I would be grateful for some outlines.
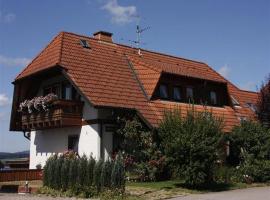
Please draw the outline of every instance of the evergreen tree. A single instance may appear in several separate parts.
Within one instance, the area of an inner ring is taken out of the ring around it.
[[[110,188],[111,186],[111,178],[112,170],[113,166],[111,161],[107,160],[107,161],[103,163],[101,174],[101,188]]]
[[[87,158],[84,154],[79,160],[78,171],[78,183],[82,186],[86,186],[87,184],[87,165],[88,163]]]
[[[270,73],[269,75],[265,82],[263,83],[259,92],[259,96],[257,104],[257,112],[259,120],[267,127],[270,128]]]
[[[53,188],[56,189],[60,189],[61,187],[61,169],[63,162],[64,161],[63,156],[58,156],[60,157],[57,157],[55,161],[54,160],[55,164],[54,175],[54,179]]]
[[[67,190],[68,186],[69,178],[68,173],[69,175],[70,159],[66,158],[65,158],[62,165],[61,170],[61,189],[66,190]]]
[[[116,157],[116,161],[115,159],[114,164],[112,169],[111,180],[111,184],[113,188],[116,188],[121,190],[124,191],[125,187],[125,170],[123,158],[121,154],[118,154]]]
[[[50,160],[48,167],[48,187],[54,188],[55,184],[54,172],[56,167],[56,165],[57,155],[54,155],[49,158]]]
[[[75,158],[71,160],[70,163],[69,172],[68,177],[69,183],[68,185],[70,189],[74,189],[77,182],[77,178],[78,166],[78,160],[79,159]]]
[[[93,184],[93,178],[94,168],[96,163],[95,159],[91,156],[89,160],[88,159],[87,172],[87,184],[88,186],[92,186]]]
[[[100,192],[101,188],[101,175],[103,162],[102,160],[98,160],[100,161],[96,162],[94,169],[93,176],[94,185],[96,186],[98,192]]]

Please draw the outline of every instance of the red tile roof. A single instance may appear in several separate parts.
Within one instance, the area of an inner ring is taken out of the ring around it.
[[[239,101],[241,107],[235,108],[227,106],[221,108],[213,107],[208,107],[215,115],[224,117],[225,125],[225,130],[229,131],[232,126],[239,123],[239,116],[243,116],[254,119],[255,115],[245,104],[248,102],[255,103],[257,98],[257,93],[240,90],[206,64],[201,62],[193,61],[181,58],[150,51],[142,50],[142,55],[139,56],[136,49],[123,45],[108,42],[104,42],[94,38],[79,35],[72,33],[62,32],[52,40],[52,42],[17,76],[16,80],[19,80],[44,69],[54,67],[58,65],[63,67],[67,70],[67,74],[94,106],[99,106],[118,107],[136,109],[145,120],[153,126],[157,126],[162,118],[165,109],[169,109],[176,106],[180,108],[185,113],[187,109],[188,105],[183,103],[179,103],[156,100],[150,100],[151,97],[162,73],[168,73],[226,83],[230,94]],[[80,45],[80,39],[84,39],[90,44],[90,49],[84,48]],[[204,106],[196,105],[194,109],[203,110]]]

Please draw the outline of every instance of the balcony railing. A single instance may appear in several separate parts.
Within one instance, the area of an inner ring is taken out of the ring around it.
[[[79,101],[65,100],[60,100],[62,99],[58,100],[55,100],[51,105],[48,111],[40,112],[34,112],[30,114],[28,113],[23,113],[21,118],[21,122],[22,130],[38,130],[52,128],[56,128],[72,126],[80,126],[82,123],[82,114],[83,102]]]

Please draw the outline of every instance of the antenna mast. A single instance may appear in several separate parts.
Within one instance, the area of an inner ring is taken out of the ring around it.
[[[138,53],[140,56],[141,54],[142,56],[140,47],[141,41],[141,33],[149,29],[150,29],[150,27],[142,28],[141,29],[138,22],[136,28],[137,39],[138,40],[134,41],[138,49]]]

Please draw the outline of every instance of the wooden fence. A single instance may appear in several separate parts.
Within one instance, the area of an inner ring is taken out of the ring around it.
[[[21,170],[17,169],[19,170],[12,170],[0,171],[0,182],[18,181],[23,181],[38,180],[42,180],[42,170],[38,169],[31,169]]]

